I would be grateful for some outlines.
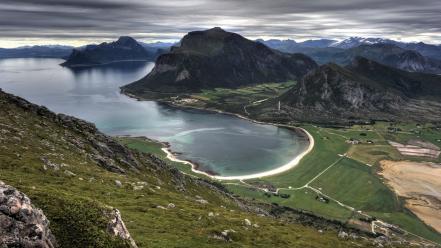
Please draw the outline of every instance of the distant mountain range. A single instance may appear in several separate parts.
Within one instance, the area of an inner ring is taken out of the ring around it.
[[[132,38],[124,35],[114,42],[88,45],[79,47],[56,45],[34,46],[28,46],[13,48],[0,48],[0,59],[9,58],[60,58],[68,60],[62,65],[72,67],[87,66],[91,66],[126,60],[144,60],[153,61],[161,54],[167,52],[174,43],[160,42],[150,43],[138,42]]]
[[[224,31],[220,28],[214,28],[210,30],[190,32],[182,39],[179,46],[172,47],[171,51],[158,57],[154,69],[144,78],[123,88],[124,91],[137,95],[150,91],[165,93],[197,92],[204,88],[227,87],[237,87],[245,85],[269,82],[282,82],[299,79],[318,65],[310,58],[302,54],[287,54],[271,49],[260,43],[249,40],[237,34]]]
[[[402,43],[391,40],[372,38],[351,38],[340,42],[336,42],[331,40],[323,40],[309,41],[298,43],[292,40],[279,41],[275,40],[264,41],[259,40],[270,47],[284,52],[295,53],[301,52],[311,57],[320,64],[324,64],[332,62],[342,65],[348,65],[356,56],[362,56],[386,65],[412,72],[419,72],[441,74],[441,60],[435,59],[436,57],[441,58],[441,47],[419,43]],[[418,50],[425,53],[426,55],[421,54]],[[428,54],[432,56],[425,56]]]
[[[72,46],[50,45],[43,46],[29,46],[14,48],[0,48],[0,59],[3,58],[64,58],[68,56],[71,52],[73,48]]]
[[[332,123],[365,122],[372,120],[409,120],[420,121],[424,120],[433,121],[440,121],[441,105],[441,76],[422,73],[412,73],[390,67],[362,57],[356,57],[350,64],[344,67],[332,63],[323,65],[307,75],[294,87],[278,98],[266,102],[253,111],[262,118],[267,118],[272,115],[291,120]],[[275,108],[279,100],[282,107],[281,113],[276,114]]]
[[[441,45],[426,44],[422,42],[416,43],[409,43],[391,40],[392,39],[373,38],[351,37],[350,38],[340,41],[329,39],[324,39],[310,40],[302,42],[297,42],[293,40],[279,40],[275,39],[267,40],[256,40],[265,44],[270,47],[276,49],[286,52],[298,52],[302,48],[335,48],[348,49],[360,46],[361,45],[386,44],[392,44],[404,49],[409,50],[416,51],[424,56],[435,59],[441,60]]]

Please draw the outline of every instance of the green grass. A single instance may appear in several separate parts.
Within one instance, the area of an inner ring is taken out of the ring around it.
[[[352,211],[343,208],[334,202],[325,203],[316,199],[317,193],[307,188],[296,190],[281,190],[279,193],[291,195],[287,200],[279,196],[266,194],[262,191],[256,190],[242,186],[234,185],[227,185],[228,189],[236,194],[249,199],[263,201],[272,203],[276,203],[282,206],[286,206],[303,211],[332,220],[336,220],[344,223],[351,217]]]
[[[164,146],[164,145],[159,142],[145,138],[141,137],[117,137],[116,139],[121,143],[125,145],[130,148],[138,150],[145,153],[150,153],[155,154],[162,158],[166,158],[166,154],[165,152],[161,150]]]
[[[359,210],[368,211],[380,211],[389,212],[400,211],[402,210],[401,203],[390,189],[387,188],[374,173],[372,168],[355,160],[345,158],[327,171],[310,185],[319,190],[320,189],[324,194],[329,195],[338,200]]]
[[[193,94],[192,98],[200,100],[196,105],[198,107],[211,108],[220,109],[224,111],[246,115],[247,114],[244,109],[244,106],[248,106],[253,105],[254,102],[274,97],[283,93],[286,91],[297,82],[294,81],[283,83],[268,83],[249,86],[242,87],[235,89],[219,88],[202,90],[202,93]]]
[[[264,181],[268,181],[278,187],[300,187],[304,185],[322,171],[341,158],[337,154],[344,154],[349,147],[349,145],[345,143],[345,139],[337,135],[333,134],[326,129],[307,125],[309,126],[302,126],[314,137],[315,144],[312,152],[305,156],[295,169],[279,175],[265,178]]]

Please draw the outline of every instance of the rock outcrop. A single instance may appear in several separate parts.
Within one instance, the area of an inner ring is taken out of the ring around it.
[[[113,209],[107,214],[110,220],[107,227],[107,231],[113,236],[118,237],[124,240],[128,241],[128,242],[132,248],[137,248],[137,246],[134,240],[131,236],[123,221],[119,210],[117,209]]]
[[[0,181],[0,247],[20,247],[29,248],[33,247],[44,248],[49,248],[58,247],[55,238],[51,233],[49,226],[49,222],[44,214],[42,210],[34,207],[31,203],[30,199],[24,194],[12,187],[7,185]]]

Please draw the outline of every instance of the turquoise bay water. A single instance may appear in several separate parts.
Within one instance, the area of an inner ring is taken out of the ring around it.
[[[307,148],[308,141],[289,130],[268,125],[257,124],[232,116],[196,110],[183,110],[170,107],[151,101],[140,102],[119,93],[119,87],[141,78],[153,68],[154,64],[146,62],[128,62],[93,68],[72,70],[58,65],[63,60],[55,59],[0,59],[0,88],[7,92],[15,94],[37,104],[43,105],[56,112],[72,115],[94,123],[103,132],[110,135],[123,135],[144,136],[170,143],[172,151],[177,152],[180,159],[190,160],[199,164],[201,170],[213,172],[222,176],[234,176],[252,174],[274,169],[288,162]]]

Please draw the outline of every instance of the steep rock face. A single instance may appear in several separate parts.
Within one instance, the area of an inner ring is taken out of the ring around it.
[[[271,49],[260,43],[248,40],[238,34],[227,32],[219,28],[214,28],[206,31],[191,32],[182,39],[179,47],[173,47],[170,53],[164,54],[157,59],[155,68],[144,78],[139,81],[124,87],[125,91],[135,94],[145,90],[174,93],[179,92],[194,92],[204,88],[225,87],[237,87],[243,85],[270,82],[280,82],[298,79],[317,66],[313,60],[303,54],[285,54]]]
[[[47,248],[58,247],[55,238],[51,233],[49,226],[49,222],[41,209],[36,208],[32,205],[30,200],[26,195],[7,185],[0,181],[0,247],[34,247]]]
[[[109,43],[102,43],[98,45],[89,45],[82,49],[74,49],[69,57],[65,62],[61,64],[62,66],[73,67],[90,66],[103,64],[120,61],[135,60],[151,60],[156,54],[151,54],[141,45],[134,39],[126,36],[121,36],[117,41]]]
[[[324,65],[304,77],[300,83],[275,100],[281,102],[282,109],[278,115],[285,115],[289,119],[319,122],[341,122],[356,121],[385,120],[409,118],[417,120],[440,121],[439,113],[441,109],[441,91],[439,87],[441,83],[441,77],[433,75],[417,73],[411,73],[385,66],[358,56],[349,67],[344,68],[334,64]],[[274,101],[269,101],[266,105],[275,105]],[[269,107],[263,105],[262,109]]]

